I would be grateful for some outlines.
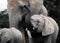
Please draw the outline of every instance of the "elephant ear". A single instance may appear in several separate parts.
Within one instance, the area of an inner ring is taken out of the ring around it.
[[[49,35],[54,33],[54,26],[51,21],[50,21],[48,17],[44,16],[43,17],[45,22],[44,27],[44,29],[42,31],[42,35],[45,36]]]

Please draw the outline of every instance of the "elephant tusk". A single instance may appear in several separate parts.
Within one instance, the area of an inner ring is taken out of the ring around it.
[[[30,31],[28,29],[27,33],[29,38],[32,38]]]
[[[32,38],[30,31],[26,28],[27,34],[29,38]]]
[[[33,29],[34,30],[35,30],[34,26]]]

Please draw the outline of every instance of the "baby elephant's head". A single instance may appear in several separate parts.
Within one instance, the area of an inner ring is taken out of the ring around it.
[[[32,15],[31,18],[31,22],[33,26],[33,30],[34,29],[36,28],[38,32],[41,32],[44,27],[44,22],[43,15],[39,15],[35,14],[36,15]]]

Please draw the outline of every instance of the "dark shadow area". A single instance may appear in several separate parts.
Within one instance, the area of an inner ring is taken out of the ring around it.
[[[8,15],[6,10],[2,11],[0,13],[0,28],[4,28],[4,27],[8,28],[9,26],[9,22],[8,18],[9,20]]]

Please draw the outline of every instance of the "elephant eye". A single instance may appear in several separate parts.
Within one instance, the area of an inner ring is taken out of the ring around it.
[[[40,23],[40,21],[37,21],[37,23]]]

